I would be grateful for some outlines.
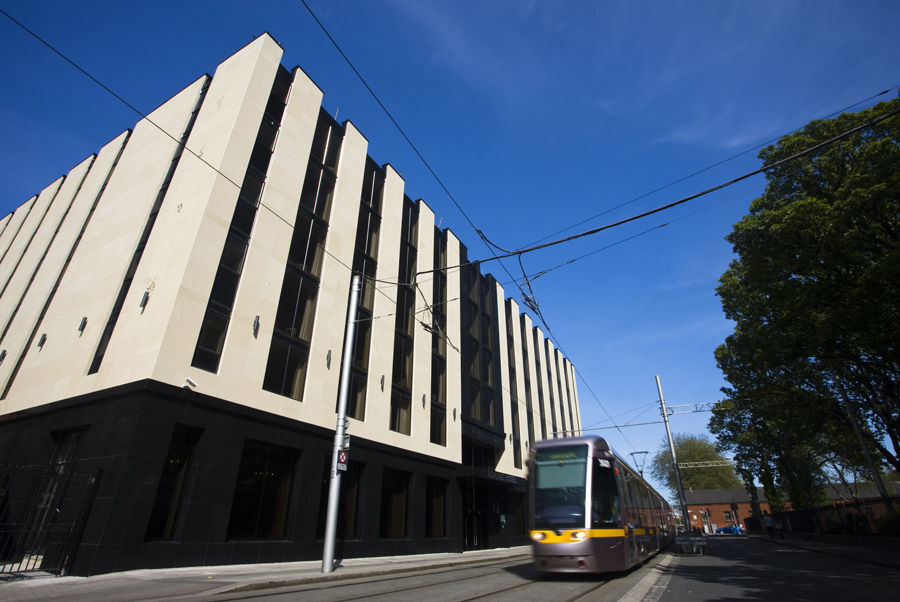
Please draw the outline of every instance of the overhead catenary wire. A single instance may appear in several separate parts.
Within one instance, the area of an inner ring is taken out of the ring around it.
[[[754,172],[751,172],[733,180],[702,192],[644,213],[598,228],[593,229],[586,232],[541,245],[537,245],[514,251],[509,251],[506,255],[498,256],[496,255],[492,258],[471,262],[465,265],[479,264],[494,259],[501,260],[507,257],[516,256],[520,257],[526,253],[560,244],[586,236],[636,220],[673,207],[732,184],[772,168],[780,164],[789,160],[795,159],[815,151],[818,148],[835,141],[858,130],[875,124],[894,115],[898,112],[896,111],[847,132],[808,150],[793,156],[774,163]],[[181,145],[186,150],[191,154],[239,189],[240,185],[196,153],[184,145],[171,134],[167,132],[161,127],[150,119],[142,112],[132,105],[77,64],[10,15],[1,8],[0,12],[18,26],[28,33],[82,73],[130,109],[145,119],[152,125]],[[481,239],[490,247],[501,248],[488,240],[481,230],[477,229],[465,213],[460,206],[460,210],[476,231]],[[260,202],[261,206],[292,227],[294,225],[271,208]],[[437,176],[433,174],[439,183],[454,203],[458,205],[457,201],[452,196]],[[547,329],[548,333],[552,334],[548,325],[538,309],[536,312]],[[417,149],[408,141],[417,154],[421,156]],[[422,159],[429,171],[433,171],[427,163]],[[451,269],[458,266],[452,266],[444,269]],[[557,343],[557,347],[562,350],[561,346]],[[309,9],[305,2],[300,1]],[[389,114],[385,107],[385,112]],[[423,274],[428,272],[420,272]]]
[[[642,213],[574,235],[513,251],[504,251],[504,255],[463,263],[458,265],[417,272],[416,276],[440,270],[449,270],[525,254],[585,237],[661,212],[731,185],[808,154],[856,132],[876,124],[897,114],[900,110],[895,110],[798,153],[713,187]],[[179,141],[176,137],[148,118],[147,114],[141,111],[55,47],[0,7],[0,12],[11,21],[111,95],[174,141],[191,154],[235,186],[241,186]],[[421,154],[346,55],[304,0],[299,0],[332,42],[394,124],[454,203],[458,205],[462,214],[487,245],[502,250],[499,246],[489,241],[470,219]],[[637,200],[724,163],[754,149],[744,151],[633,199]],[[890,92],[896,88],[890,88],[853,104],[849,108]],[[269,207],[259,203],[285,222],[291,223]],[[626,205],[633,201],[628,201],[615,208]]]
[[[398,131],[438,184],[477,235],[488,248],[496,260],[500,260],[502,256],[497,256],[493,249],[504,250],[493,242],[477,227],[458,201],[406,133],[338,43],[305,0],[299,0],[304,7],[378,105]],[[520,292],[524,300],[529,299],[529,305],[538,317],[552,339],[556,339],[558,348],[559,343],[542,313],[532,291],[530,295],[519,285]],[[510,271],[501,261],[500,265],[512,281],[515,281]]]
[[[729,197],[721,199],[685,214],[667,221],[663,222],[599,248],[541,270],[526,277],[532,282],[538,278],[556,270],[573,264],[577,262],[635,239],[676,223],[739,197],[744,193],[739,193]]]
[[[773,144],[783,137],[798,132],[806,126],[801,127],[775,137],[688,174],[648,191],[569,226],[541,238],[528,245],[535,244],[554,237],[635,202],[720,166],[746,154]],[[829,119],[877,98],[888,94],[898,89],[900,85],[895,85],[828,114],[818,119]]]
[[[655,208],[614,222],[573,235],[545,243],[528,247],[499,256],[477,260],[451,267],[461,267],[465,265],[486,263],[493,260],[522,255],[573,241],[627,224],[673,208],[727,187],[813,153],[840,140],[888,119],[900,113],[900,109],[895,109],[873,119],[796,153],[722,183]],[[437,271],[437,269],[419,271],[417,275]]]
[[[0,12],[19,27],[76,69],[97,85],[154,127],[238,189],[240,185],[187,146],[185,141],[180,140],[149,118],[147,114],[140,110],[95,77],[82,67],[40,36],[0,8]],[[487,238],[474,224],[422,155],[339,46],[308,6],[301,0],[304,5],[378,103],[381,108],[401,133],[404,138],[467,221],[489,248],[494,245]],[[293,228],[295,225],[260,200],[259,205]],[[324,246],[320,246],[323,252],[331,257],[338,263],[352,272],[352,267],[343,262],[340,258],[329,252]],[[535,310],[551,335],[549,326],[535,303]],[[445,339],[452,348],[458,350],[446,334],[442,333]],[[424,295],[416,283],[408,283],[414,286]],[[432,311],[426,300],[427,311]],[[381,294],[386,295],[382,290]]]

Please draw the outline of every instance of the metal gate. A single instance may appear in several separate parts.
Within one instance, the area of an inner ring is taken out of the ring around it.
[[[47,466],[0,466],[0,582],[24,577],[27,573],[42,572],[59,575],[66,574],[71,568],[101,476],[100,468],[89,474],[70,472],[70,463],[60,463]]]

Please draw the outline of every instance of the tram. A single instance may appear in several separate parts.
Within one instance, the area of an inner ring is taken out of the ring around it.
[[[529,463],[530,534],[536,568],[543,573],[592,573],[624,571],[647,559],[671,543],[675,535],[674,520],[669,504],[614,452],[602,437],[589,436],[538,441],[534,444]]]

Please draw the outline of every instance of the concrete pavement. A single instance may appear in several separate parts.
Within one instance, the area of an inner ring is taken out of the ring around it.
[[[37,575],[23,580],[0,583],[0,599],[7,601],[61,599],[68,601],[89,600],[114,600],[131,601],[168,600],[256,590],[302,584],[395,574],[419,570],[461,566],[491,561],[516,560],[527,562],[531,559],[531,546],[462,552],[388,557],[346,559],[331,573],[321,573],[321,560],[314,561],[137,570],[84,577],[58,577]]]

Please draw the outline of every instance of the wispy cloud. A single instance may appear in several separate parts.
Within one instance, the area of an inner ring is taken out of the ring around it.
[[[458,78],[483,91],[507,106],[524,94],[530,94],[539,89],[546,76],[535,48],[527,43],[526,28],[522,23],[536,19],[537,5],[533,2],[519,4],[516,11],[508,15],[506,24],[497,22],[496,15],[488,15],[485,7],[479,13],[460,13],[443,3],[429,2],[400,2],[395,5],[425,33],[420,37],[428,43],[424,49],[430,60],[448,69]],[[469,15],[471,19],[464,21],[460,19],[461,14]]]

